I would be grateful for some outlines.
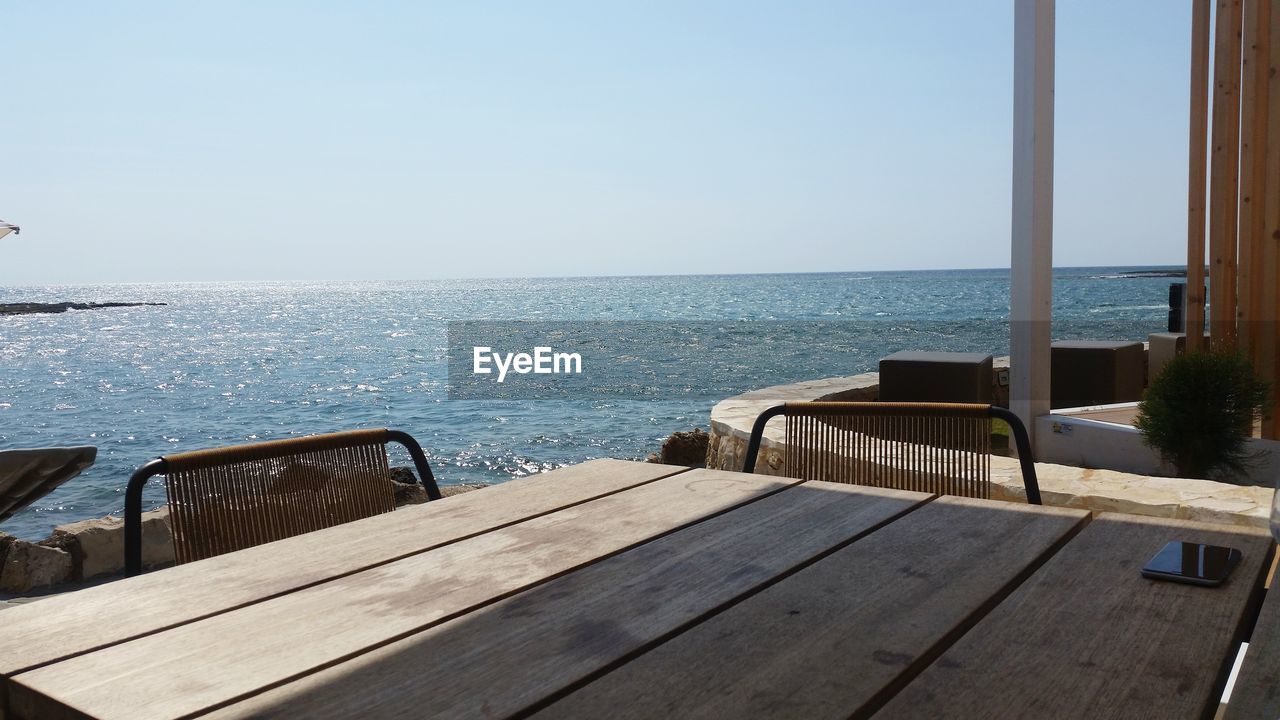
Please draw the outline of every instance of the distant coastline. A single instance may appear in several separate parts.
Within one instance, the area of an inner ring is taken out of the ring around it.
[[[57,303],[8,303],[0,304],[0,315],[49,314],[61,313],[71,310],[90,310],[108,308],[150,306],[162,306],[168,304],[160,302],[106,302],[102,303],[92,302],[87,303],[69,302],[61,302]]]
[[[1187,274],[1186,270],[1149,270],[1141,271],[1123,272],[1097,276],[1103,279],[1125,279],[1148,278],[1186,278]]]

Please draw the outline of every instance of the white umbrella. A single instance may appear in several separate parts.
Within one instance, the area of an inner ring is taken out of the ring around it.
[[[0,238],[3,238],[11,232],[15,234],[20,234],[20,228],[16,225],[2,221],[0,221]]]

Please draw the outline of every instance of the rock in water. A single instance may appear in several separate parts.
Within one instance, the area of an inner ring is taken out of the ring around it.
[[[0,315],[41,314],[50,314],[63,313],[69,310],[87,310],[111,308],[151,306],[163,306],[167,303],[143,302],[91,302],[87,303],[71,302],[60,302],[58,303],[8,303],[0,304]]]
[[[427,502],[426,490],[422,487],[413,471],[406,467],[391,467],[390,473],[395,495],[395,503],[397,507],[408,504],[419,504]]]
[[[429,501],[425,489],[419,482],[413,470],[407,467],[391,467],[390,474],[395,493],[395,501],[397,507],[409,504],[421,504]],[[485,483],[471,483],[458,485],[446,485],[440,486],[441,495],[445,498],[483,488],[489,486]]]
[[[664,464],[678,465],[697,468],[705,467],[709,441],[709,435],[699,427],[692,430],[674,433],[663,442],[660,455],[660,462]]]

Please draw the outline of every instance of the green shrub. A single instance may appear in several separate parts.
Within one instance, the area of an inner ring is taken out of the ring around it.
[[[990,436],[992,449],[998,454],[1003,454],[1008,451],[1011,441],[1011,429],[1005,421],[998,418],[993,418],[991,422],[991,431]]]
[[[1202,351],[1181,355],[1168,362],[1159,375],[1152,379],[1141,403],[1135,425],[1140,430],[1148,444],[1157,449],[1163,458],[1174,465],[1181,477],[1207,478],[1245,472],[1247,463],[1246,438],[1251,435],[1253,422],[1267,402],[1268,386],[1254,376],[1250,362],[1235,353]]]

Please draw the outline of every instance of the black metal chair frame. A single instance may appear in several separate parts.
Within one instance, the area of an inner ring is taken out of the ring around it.
[[[125,507],[125,576],[134,576],[142,573],[142,495],[146,482],[154,476],[168,474],[168,465],[165,457],[157,457],[138,468],[132,475],[126,490]],[[402,431],[387,429],[386,442],[397,442],[408,450],[415,466],[419,480],[427,494],[429,501],[439,500],[442,496],[421,446],[412,436]]]
[[[988,405],[985,409],[990,417],[999,419],[1007,423],[1013,436],[1016,447],[1028,503],[1038,505],[1042,504],[1029,437],[1024,425],[1018,417],[1007,409]],[[754,473],[765,427],[770,420],[778,416],[788,414],[788,404],[783,404],[768,408],[757,417],[750,435],[743,472]],[[879,403],[849,403],[849,406],[874,405]],[[893,403],[897,405],[913,405],[913,403]],[[932,405],[932,403],[919,403],[919,405]]]

